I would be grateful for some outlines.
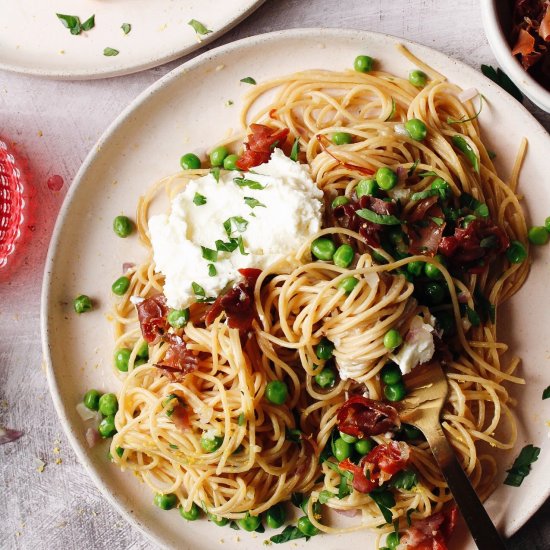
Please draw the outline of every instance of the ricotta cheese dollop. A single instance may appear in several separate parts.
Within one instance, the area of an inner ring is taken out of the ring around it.
[[[398,364],[403,374],[409,373],[413,368],[430,360],[433,356],[435,351],[435,347],[433,335],[435,321],[434,317],[428,321],[432,324],[427,324],[421,316],[416,315],[412,320],[404,342],[398,353],[393,358],[394,362]]]
[[[230,283],[240,279],[239,269],[252,267],[264,270],[273,263],[296,253],[305,241],[321,229],[323,193],[315,184],[310,175],[308,166],[292,161],[279,149],[274,149],[270,161],[244,173],[235,171],[221,174],[218,183],[212,173],[191,181],[172,201],[170,214],[153,215],[149,220],[149,229],[156,269],[165,276],[164,292],[169,307],[182,309],[201,298],[201,288],[206,297],[215,297]],[[240,237],[242,242],[232,251],[217,250],[216,241],[226,243],[233,241],[233,247]]]

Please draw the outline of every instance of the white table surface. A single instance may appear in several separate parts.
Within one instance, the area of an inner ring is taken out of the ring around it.
[[[54,222],[64,196],[83,159],[107,126],[138,93],[181,63],[183,59],[139,74],[103,80],[74,82],[49,81],[0,71],[0,135],[9,136],[28,157],[35,179],[37,215],[34,231],[20,266],[8,279],[0,279],[0,424],[26,432],[18,442],[0,446],[0,548],[51,549],[144,549],[153,547],[145,536],[131,527],[107,504],[79,464],[66,439],[53,407],[41,362],[39,327],[39,305],[43,266]],[[341,27],[373,30],[407,38],[444,52],[476,68],[482,63],[497,65],[483,33],[477,0],[450,2],[439,0],[269,0],[249,18],[209,48],[251,35],[292,27]],[[535,516],[510,542],[510,549],[550,549],[550,501]],[[66,181],[61,192],[49,191],[45,181],[53,174],[60,174]],[[527,106],[545,127],[550,131],[550,117],[526,102]],[[46,463],[43,472],[36,470],[40,461]]]

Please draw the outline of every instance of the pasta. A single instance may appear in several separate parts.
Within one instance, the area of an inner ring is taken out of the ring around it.
[[[131,349],[128,372],[123,375],[111,452],[115,463],[139,476],[155,493],[175,494],[185,512],[198,505],[214,517],[234,520],[257,516],[296,493],[309,494],[307,513],[313,527],[329,533],[378,526],[388,520],[370,491],[362,492],[346,478],[342,461],[334,461],[339,411],[351,396],[361,395],[378,402],[385,399],[385,385],[380,376],[387,362],[404,360],[397,349],[388,349],[384,336],[391,330],[410,337],[420,325],[433,327],[451,388],[442,418],[442,426],[469,478],[483,500],[493,491],[497,472],[493,451],[512,449],[517,434],[506,383],[524,383],[516,373],[520,358],[501,359],[508,347],[497,339],[498,307],[523,285],[530,266],[502,252],[520,244],[527,251],[526,224],[516,190],[525,141],[508,184],[501,180],[486,149],[472,101],[459,101],[461,90],[402,48],[402,53],[431,77],[424,88],[415,87],[406,79],[380,71],[360,72],[303,71],[255,86],[245,101],[241,125],[262,124],[276,130],[288,128],[325,199],[324,227],[296,252],[247,279],[256,312],[248,330],[231,329],[223,310],[210,322],[204,320],[211,305],[197,302],[190,307],[190,321],[149,346],[147,360],[140,354],[145,342],[135,304],[163,293],[163,275],[155,271],[148,229],[149,205],[161,193],[172,199],[189,181],[209,173],[203,169],[185,171],[160,181],[140,200],[137,217],[139,234],[149,254],[145,262],[129,271],[130,287],[114,309],[115,347]],[[410,454],[407,469],[415,483],[387,484],[393,499],[389,514],[404,527],[407,519],[429,518],[452,499],[425,440],[390,429],[369,437],[370,447],[383,449],[398,438]],[[460,266],[452,259],[412,247],[423,227],[442,237],[439,226],[456,227],[468,216],[481,221],[489,251]],[[361,207],[358,185],[386,166],[397,176],[397,184],[384,195],[385,204],[396,204],[406,234],[386,232],[393,214],[377,212],[375,234],[365,235],[365,226],[352,223]],[[314,259],[311,244],[321,238],[351,246],[356,256],[350,266]],[[421,262],[431,267],[446,298],[432,302],[418,296],[433,283],[411,275]],[[318,502],[335,511],[357,511],[353,526],[344,528],[319,509]],[[269,382],[284,380],[288,394],[280,405],[265,397]],[[422,220],[416,235],[410,232],[422,201],[440,212]],[[413,139],[405,124],[412,119],[423,121],[429,131],[426,139]],[[184,370],[169,368],[177,346],[185,347]],[[460,197],[468,197],[460,218],[451,222],[449,211]],[[448,197],[436,203],[436,179],[448,184]],[[340,132],[350,136],[345,143],[334,145],[332,136]],[[330,343],[329,358],[319,357],[319,344]],[[317,382],[324,369],[335,377],[326,384]],[[241,133],[222,144],[233,147],[244,138]],[[330,206],[334,197],[347,197],[338,207]],[[392,530],[391,522],[377,533],[381,535]],[[507,240],[499,251],[498,238]]]

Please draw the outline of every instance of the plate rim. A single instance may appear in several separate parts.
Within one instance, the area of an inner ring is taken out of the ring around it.
[[[29,68],[18,65],[0,61],[0,69],[12,73],[41,78],[64,81],[94,80],[98,79],[129,75],[169,63],[203,48],[221,37],[239,24],[264,4],[267,0],[250,0],[249,5],[241,11],[236,18],[229,20],[229,22],[218,29],[186,47],[172,50],[161,57],[147,59],[141,62],[115,67],[98,68],[81,72],[77,71],[57,70],[42,69],[36,66]]]
[[[485,84],[495,93],[510,95],[481,73],[465,63],[435,49],[420,43],[385,33],[358,29],[344,29],[336,27],[305,27],[279,30],[243,38],[203,52],[196,57],[178,66],[150,85],[131,101],[109,125],[91,148],[75,176],[59,212],[52,234],[45,263],[41,293],[40,322],[42,347],[49,389],[56,411],[66,435],[79,461],[107,501],[132,525],[138,529],[151,541],[164,548],[168,548],[165,543],[140,522],[133,512],[116,499],[93,465],[86,448],[77,440],[65,410],[65,406],[61,398],[49,349],[50,324],[48,314],[51,299],[50,290],[54,262],[65,219],[87,171],[94,161],[97,151],[116,133],[118,129],[132,114],[138,108],[165,86],[180,78],[188,71],[219,56],[256,43],[273,41],[286,38],[305,38],[316,42],[334,35],[351,39],[363,40],[372,37],[382,38],[396,44],[400,43],[415,50],[421,57],[424,50],[444,61],[457,64],[463,70],[485,80]],[[545,492],[540,493],[530,514],[515,522],[507,530],[504,526],[508,538],[515,534],[539,509],[550,496],[550,485]],[[550,140],[550,136],[541,124],[528,110],[524,105],[518,102],[517,106],[523,111],[524,116],[528,116],[546,139]]]

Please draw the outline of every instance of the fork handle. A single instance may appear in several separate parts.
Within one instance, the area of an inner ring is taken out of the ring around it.
[[[506,547],[497,530],[458,461],[439,423],[437,429],[427,430],[425,434],[433,453],[464,519],[479,550],[506,550]]]

